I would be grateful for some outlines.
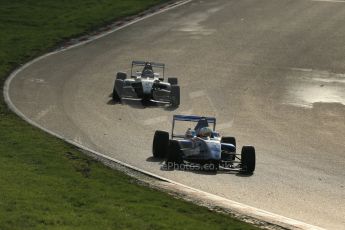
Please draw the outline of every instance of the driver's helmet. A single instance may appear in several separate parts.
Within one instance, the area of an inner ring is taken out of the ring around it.
[[[152,70],[148,69],[144,69],[142,73],[142,77],[149,78],[153,78],[154,76],[154,74]]]
[[[211,137],[212,133],[212,129],[208,127],[203,127],[199,129],[198,132],[198,136],[201,137],[205,138],[206,137]]]
[[[193,138],[195,133],[195,131],[194,131],[190,128],[188,129],[187,130],[185,134],[186,138]]]
[[[145,64],[144,69],[148,69],[153,70],[152,65],[152,64],[148,62],[146,63]]]

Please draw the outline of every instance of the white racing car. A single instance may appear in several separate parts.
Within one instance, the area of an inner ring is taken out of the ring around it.
[[[221,137],[219,133],[215,131],[216,119],[212,117],[188,116],[182,115],[174,115],[172,127],[171,139],[169,139],[169,133],[164,131],[156,131],[154,135],[153,146],[152,148],[153,156],[157,158],[166,158],[166,165],[168,169],[183,168],[187,165],[199,166],[195,168],[214,170],[219,170],[219,169],[235,171],[248,174],[252,174],[255,169],[255,163],[256,159],[255,154],[255,148],[252,146],[243,146],[240,154],[236,154],[236,141],[234,137]],[[196,124],[194,128],[189,128],[182,134],[176,134],[175,131],[177,121],[195,122]],[[210,124],[214,126],[211,129],[209,126]]]
[[[165,65],[161,63],[148,62],[140,61],[133,61],[131,68],[131,74],[130,78],[127,78],[127,74],[122,72],[117,72],[115,83],[113,89],[113,93],[112,97],[114,101],[119,102],[122,100],[141,100],[144,102],[152,101],[153,102],[160,103],[169,104],[174,107],[178,107],[180,103],[180,89],[177,78],[168,78],[167,82],[164,82],[164,75]],[[139,71],[138,68],[142,68]]]

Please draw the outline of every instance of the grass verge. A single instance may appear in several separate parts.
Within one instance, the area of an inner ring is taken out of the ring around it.
[[[33,58],[50,50],[69,37],[77,36],[122,17],[136,13],[164,0],[76,0],[72,1],[34,0],[22,0],[12,1],[0,0],[0,86],[1,90],[0,107],[0,229],[154,229],[257,229],[252,226],[218,213],[214,213],[204,208],[173,198],[166,194],[140,185],[124,174],[110,169],[80,153],[76,148],[27,124],[10,111],[5,104],[2,91],[5,78],[15,68]]]

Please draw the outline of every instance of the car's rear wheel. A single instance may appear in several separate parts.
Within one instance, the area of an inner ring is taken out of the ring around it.
[[[235,137],[222,137],[221,139],[221,143],[225,143],[234,145],[235,149],[236,147],[236,141]],[[236,148],[234,152],[235,153],[222,153],[222,159],[229,160],[230,160],[234,161],[236,158]]]
[[[183,154],[179,144],[178,141],[174,140],[170,140],[169,145],[167,157],[166,162],[168,169],[174,169],[177,165],[177,167],[183,163],[182,154]]]
[[[116,75],[116,79],[125,80],[127,78],[127,74],[123,72],[118,72]]]
[[[121,93],[120,91],[123,87],[123,82],[124,84],[123,80],[117,79],[116,78],[114,85],[113,91],[112,98],[115,102],[120,102],[121,100],[121,96],[120,98]]]
[[[168,78],[168,83],[170,83],[172,85],[177,85],[178,83],[178,79],[176,78]]]
[[[153,143],[152,148],[152,152],[154,157],[157,158],[164,158],[166,155],[168,150],[169,142],[169,133],[164,131],[156,131],[154,135]]]
[[[248,174],[252,174],[254,172],[256,163],[256,159],[255,148],[252,146],[244,146],[242,147],[241,156],[241,169],[242,173]]]
[[[171,105],[174,107],[178,107],[180,104],[180,87],[177,85],[172,85],[171,87],[171,91],[170,95]]]
[[[221,140],[222,143],[226,143],[234,145],[236,148],[236,141],[235,137],[222,137]]]
[[[218,161],[213,161],[209,163],[207,168],[205,168],[206,170],[213,171],[217,171],[219,170],[220,162]]]

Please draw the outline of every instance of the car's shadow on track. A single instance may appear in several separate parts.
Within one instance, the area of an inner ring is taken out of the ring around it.
[[[164,104],[159,103],[150,101],[134,100],[124,100],[121,102],[116,102],[112,99],[110,99],[107,101],[107,105],[126,105],[136,109],[140,109],[155,108],[162,108],[167,111],[173,111],[177,109],[177,107],[174,107],[170,105]],[[111,93],[110,98],[112,95]]]
[[[127,105],[133,108],[140,109],[144,109],[152,107],[157,107],[157,103],[149,101],[133,100],[123,100],[122,104]]]
[[[198,174],[203,175],[216,175],[217,173],[217,171],[205,170],[192,170],[188,169],[190,170],[185,169],[187,170],[181,169],[171,169],[165,168],[167,167],[163,164],[160,169],[162,170],[160,171],[178,171],[182,172]]]
[[[144,109],[151,106],[152,108],[154,105],[155,104],[147,105],[141,101],[139,100],[124,100],[121,102],[114,101],[113,99],[109,99],[106,104],[109,105],[125,105],[138,109]]]
[[[166,164],[162,164],[160,169],[163,171],[182,171],[187,173],[191,173],[205,175],[209,175],[226,174],[233,175],[241,177],[249,177],[253,175],[253,174],[244,173],[236,170],[222,169],[216,170],[210,170],[202,169],[198,168],[198,169],[189,168],[181,167],[177,168],[169,169]],[[159,159],[158,161],[157,159],[155,160],[150,161],[153,162],[158,162],[165,163],[163,162],[164,160],[163,159]],[[156,158],[151,157],[149,157],[154,159]]]
[[[161,159],[157,158],[150,156],[152,157],[149,157],[145,160],[148,162],[164,162],[164,159]]]
[[[250,177],[254,175],[254,173],[236,173],[236,176],[243,177]]]
[[[120,103],[113,101],[115,100],[109,99],[111,100],[108,100],[106,104],[109,105],[113,105],[120,104]]]
[[[157,158],[152,156],[147,158],[146,159],[147,162],[151,162],[160,163],[161,168],[160,166],[161,171],[182,171],[187,173],[191,173],[203,175],[211,175],[224,174],[228,174],[237,176],[242,177],[249,177],[253,175],[253,173],[250,174],[241,172],[236,170],[232,170],[221,168],[217,171],[213,170],[208,170],[200,168],[196,169],[196,168],[187,167],[183,167],[183,166],[187,166],[186,164],[182,164],[177,168],[168,168],[166,164],[165,163],[165,159],[163,158]]]

